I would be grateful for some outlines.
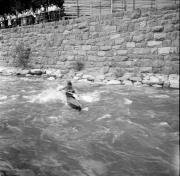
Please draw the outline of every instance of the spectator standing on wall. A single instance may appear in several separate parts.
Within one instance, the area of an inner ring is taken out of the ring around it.
[[[4,28],[4,18],[1,14],[0,17],[0,28]]]
[[[29,25],[34,24],[35,23],[35,19],[36,17],[32,7],[31,7],[29,11],[29,19],[28,17],[29,21]]]
[[[21,23],[22,19],[21,21],[22,15],[20,12],[17,12],[18,22],[18,26],[21,26]]]
[[[8,26],[7,14],[4,14],[4,25],[6,29]]]
[[[45,9],[43,5],[41,5],[40,10],[40,22],[44,22],[45,20]]]
[[[17,18],[15,14],[12,14],[11,17],[12,27],[18,26],[17,25]]]

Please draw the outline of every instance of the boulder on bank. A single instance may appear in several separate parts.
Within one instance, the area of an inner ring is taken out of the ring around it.
[[[121,83],[124,85],[128,86],[132,86],[133,85],[132,81],[128,80],[125,80]]]
[[[90,75],[84,75],[83,74],[82,79],[87,79],[89,81],[94,81],[95,80],[94,76]]]
[[[133,76],[135,77],[130,77],[129,80],[133,82],[141,82],[142,81],[141,77],[137,77]]]
[[[160,78],[153,74],[148,74],[146,75],[145,75],[142,81],[143,84],[146,84],[151,86],[155,84],[158,85],[162,85],[163,83],[163,82]]]
[[[27,69],[19,69],[18,71],[17,69],[16,75],[26,75],[30,73],[31,72]]]
[[[175,74],[171,74],[170,76],[169,74],[169,79],[170,87],[173,88],[177,88],[178,90],[179,86],[179,75]]]
[[[40,69],[31,69],[29,73],[29,74],[34,75],[41,75],[46,73],[46,72]]]
[[[95,79],[98,81],[103,81],[105,79],[105,75],[97,75]]]
[[[118,80],[111,80],[106,83],[108,85],[120,85],[122,83]]]

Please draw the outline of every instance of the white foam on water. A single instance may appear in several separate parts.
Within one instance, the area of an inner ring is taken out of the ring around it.
[[[12,100],[16,100],[19,96],[20,95],[12,95],[11,98]]]
[[[124,98],[124,104],[128,104],[126,105],[132,104],[133,101],[127,98]]]
[[[28,99],[28,102],[35,103],[40,103],[55,102],[60,101],[65,104],[67,104],[67,102],[65,92],[64,90],[58,91],[59,86],[58,88],[50,88],[41,92],[40,94],[32,95],[24,95],[23,98]],[[92,103],[92,102],[96,102],[100,100],[100,96],[101,92],[97,91],[93,91],[95,92],[89,92],[81,94],[78,94],[76,98],[81,101]],[[83,110],[88,111],[88,109],[86,108]]]
[[[23,98],[28,99],[28,102],[35,103],[41,103],[54,102],[60,101],[65,104],[66,104],[66,99],[65,92],[63,91],[58,91],[55,89],[49,89],[42,91],[40,94],[36,95],[27,96],[23,96]]]
[[[85,111],[88,111],[89,109],[90,108],[86,107],[81,110]]]
[[[167,95],[161,94],[163,95],[153,95],[147,96],[150,98],[169,98],[169,96]]]
[[[79,94],[79,100],[91,103],[92,102],[96,102],[100,100],[100,93],[102,92],[95,91],[94,92],[90,92],[82,94]]]
[[[109,114],[107,114],[103,115],[103,116],[96,119],[96,121],[101,121],[99,120],[107,119],[113,117]]]
[[[7,96],[5,95],[0,95],[0,101],[6,100],[7,98]]]

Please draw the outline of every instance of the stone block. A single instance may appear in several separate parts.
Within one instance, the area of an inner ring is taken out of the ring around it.
[[[87,50],[91,50],[91,45],[84,45],[81,47],[83,48],[81,49],[86,51]]]
[[[100,72],[103,74],[107,74],[109,71],[109,66],[104,66],[106,67],[101,68]]]
[[[94,81],[95,80],[94,76],[90,75],[83,75],[82,77],[83,79],[87,79],[89,81]]]
[[[170,32],[174,31],[174,25],[170,24],[168,24],[164,26],[164,32]]]
[[[105,79],[105,75],[98,75],[94,78],[97,80],[103,81]]]
[[[126,45],[127,48],[134,48],[135,46],[135,42],[127,42]]]
[[[115,39],[120,38],[120,34],[114,34],[110,36],[110,39]]]
[[[166,38],[166,33],[154,33],[154,39],[160,41],[167,39]]]
[[[145,48],[146,46],[146,42],[139,42],[141,43],[136,43],[136,47],[139,48]]]
[[[135,24],[133,23],[129,23],[128,26],[128,32],[133,32],[135,29]]]
[[[162,41],[148,41],[147,44],[147,46],[157,46],[162,45]]]
[[[129,50],[118,50],[117,53],[119,55],[127,55],[128,51]]]
[[[96,26],[95,24],[95,31],[97,32],[101,32],[103,29],[102,25],[97,24]]]
[[[111,49],[117,50],[121,48],[121,45],[116,45],[111,47],[113,48]]]
[[[111,50],[112,46],[100,46],[100,50],[105,51]]]
[[[153,84],[152,87],[161,88],[163,87],[163,85],[155,84]]]
[[[134,86],[140,87],[141,85],[142,87],[142,83],[140,82],[134,82]]]
[[[151,54],[157,54],[158,53],[158,49],[156,48],[151,48]]]
[[[44,72],[40,69],[31,69],[29,73],[32,75],[42,75],[43,73]]]
[[[151,52],[150,48],[134,48],[133,53],[136,54],[150,54]]]
[[[119,45],[123,43],[125,41],[123,40],[125,39],[121,38],[116,39],[118,38],[115,39],[115,44],[118,45],[119,43]]]
[[[180,31],[180,24],[176,24],[175,26],[174,24],[174,30],[176,31]]]
[[[89,55],[88,57],[88,61],[98,61],[99,56],[98,58],[98,56]]]
[[[152,67],[140,67],[140,72],[143,73],[152,73]]]
[[[116,32],[116,26],[104,26],[103,29],[103,31],[110,32]]]
[[[79,23],[78,26],[79,29],[83,29],[88,27],[88,23],[86,22],[82,22],[84,23]]]
[[[126,73],[119,79],[123,81],[124,80],[130,80],[134,75],[134,73],[126,72],[128,73]]]
[[[68,61],[70,61],[74,60],[74,55],[69,55],[66,57]]]
[[[129,78],[129,80],[131,80],[133,82],[141,82],[142,81],[141,77],[133,77],[135,76]]]
[[[80,55],[86,56],[84,55],[86,55],[86,51],[84,50],[77,50],[77,54]]]
[[[179,89],[179,80],[170,80],[170,87],[173,88]]]
[[[123,82],[122,80],[122,84],[128,86],[132,86],[133,85],[132,81],[128,80],[124,80]]]
[[[63,33],[63,35],[67,35],[71,33],[71,31],[65,30]]]
[[[163,26],[154,26],[153,28],[152,26],[152,30],[151,28],[152,32],[161,32],[165,29],[164,28]]]
[[[147,23],[146,21],[142,21],[138,24],[140,24],[140,29],[144,29],[146,27]]]
[[[171,54],[176,53],[177,55],[179,51],[178,47],[161,47],[163,48],[158,48],[158,54],[163,55]]]
[[[108,57],[112,57],[116,55],[117,54],[113,51],[111,50],[107,52],[106,52],[105,56]]]
[[[173,31],[175,32],[171,32],[169,37],[168,35],[167,38],[173,41],[174,40],[179,39],[179,31]]]
[[[106,54],[106,52],[104,51],[98,51],[98,54],[96,55],[101,56],[105,56]]]
[[[153,36],[154,36],[152,32],[145,35],[145,37],[146,41],[153,40]]]
[[[141,35],[135,36],[133,37],[133,41],[136,42],[140,42],[144,40],[145,38],[145,37],[142,33]]]
[[[139,9],[134,10],[131,15],[131,19],[137,19],[141,17],[141,9],[137,8]]]
[[[172,46],[172,44],[171,40],[164,40],[162,44],[163,47],[167,47]]]

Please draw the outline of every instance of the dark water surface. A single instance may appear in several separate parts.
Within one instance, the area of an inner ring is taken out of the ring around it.
[[[63,94],[56,91],[58,82],[39,79],[24,78],[0,77],[0,161],[8,162],[12,167],[20,169],[29,169],[33,175],[42,176],[176,176],[178,167],[179,123],[179,90],[167,90],[144,87],[139,88],[118,86],[97,86],[78,84],[74,84],[81,95],[81,103],[86,107],[88,107],[88,111],[77,112],[65,105],[65,100]],[[8,123],[6,128],[3,126]]]

